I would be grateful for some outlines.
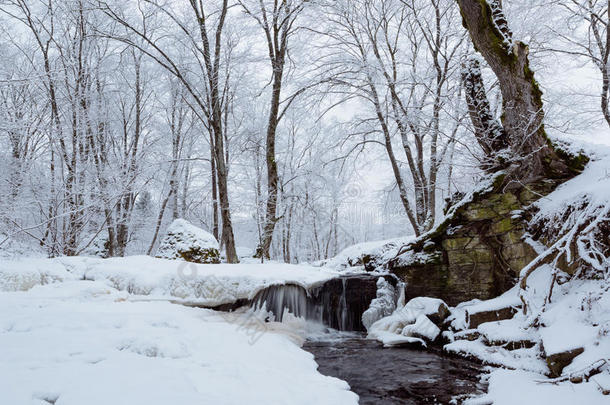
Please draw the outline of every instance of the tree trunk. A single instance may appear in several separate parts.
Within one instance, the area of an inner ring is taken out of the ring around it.
[[[462,68],[462,80],[469,114],[473,127],[475,137],[479,145],[487,157],[483,163],[481,168],[493,170],[498,167],[496,159],[498,151],[499,152],[509,146],[506,138],[506,134],[500,123],[493,116],[487,96],[481,72],[480,63],[477,59],[469,59],[464,64]]]
[[[220,241],[219,234],[219,228],[218,205],[218,195],[217,179],[216,166],[214,154],[213,139],[212,134],[210,134],[211,150],[211,155],[210,159],[211,165],[211,177],[212,199],[212,206],[213,228],[213,234],[217,241]]]
[[[284,63],[283,54],[278,61],[273,61],[274,78],[271,105],[271,109],[269,115],[266,140],[267,191],[265,223],[263,230],[262,239],[256,253],[256,257],[270,258],[270,248],[276,223],[277,223],[278,183],[278,169],[275,154],[275,143],[277,128],[279,121],[279,112],[282,82]]]
[[[458,0],[464,24],[468,30],[474,46],[483,56],[494,72],[498,79],[503,99],[503,112],[502,123],[513,155],[507,180],[517,186],[534,182],[543,178],[563,178],[569,175],[568,167],[554,150],[545,133],[542,93],[529,66],[528,54],[529,50],[527,45],[513,39],[503,14],[501,0]]]

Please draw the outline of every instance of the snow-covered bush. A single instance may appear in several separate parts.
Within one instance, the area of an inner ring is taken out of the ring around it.
[[[200,228],[193,225],[183,219],[176,219],[169,227],[166,234],[159,247],[155,257],[169,259],[181,259],[189,262],[200,263],[220,263],[219,245],[214,236]]]

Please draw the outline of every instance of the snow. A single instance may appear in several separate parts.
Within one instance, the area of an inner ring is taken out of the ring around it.
[[[515,342],[529,340],[536,341],[540,339],[537,332],[525,329],[522,320],[518,318],[511,319],[494,322],[489,322],[479,325],[478,330],[489,342]]]
[[[384,344],[384,347],[392,347],[396,346],[417,344],[423,347],[427,346],[424,340],[415,337],[407,336],[390,332],[380,330],[375,332],[374,337],[378,340]]]
[[[404,339],[404,337],[413,338],[423,338],[433,341],[439,336],[440,330],[435,324],[431,322],[427,316],[438,312],[440,305],[445,303],[441,300],[425,297],[421,297],[410,300],[407,304],[396,309],[392,314],[381,319],[372,324],[368,329],[368,338],[377,339],[386,346],[390,346],[407,342],[412,342],[412,339]]]
[[[446,306],[445,302],[441,299],[426,297],[417,297],[410,300],[406,305],[407,307],[412,308],[419,310],[422,314],[426,315],[430,315],[435,314],[439,312],[441,306]]]
[[[581,203],[587,200],[593,205],[606,205],[610,199],[610,147],[598,145],[596,145],[594,151],[589,151],[591,144],[587,148],[587,155],[592,157],[592,160],[580,175],[562,184],[552,193],[534,203],[535,206],[540,209],[540,215],[546,215],[553,213],[562,212],[574,203]]]
[[[372,300],[370,306],[362,315],[362,322],[366,329],[368,330],[373,323],[384,317],[391,315],[396,308],[397,293],[395,288],[382,277],[380,277],[377,282],[377,289],[376,298]]]
[[[467,313],[470,314],[497,310],[510,307],[516,308],[521,306],[521,302],[519,296],[519,290],[518,286],[515,286],[498,297],[488,300],[483,301],[476,299],[458,304],[455,308],[452,309],[452,314],[450,318],[452,326],[457,329],[464,329],[468,327],[467,318]]]
[[[603,372],[580,384],[573,384],[568,381],[552,383],[546,376],[549,370],[542,353],[549,355],[583,347],[584,352],[576,357],[562,372],[563,376],[576,375],[600,360],[610,360],[610,291],[607,282],[602,279],[591,280],[575,279],[555,286],[551,302],[545,305],[552,270],[549,265],[539,267],[529,278],[526,296],[531,312],[526,315],[520,311],[512,319],[481,324],[476,330],[482,336],[474,341],[457,340],[460,336],[474,330],[454,334],[455,341],[444,346],[444,351],[476,357],[485,363],[510,369],[492,369],[489,378],[489,394],[465,403],[506,404],[529,404],[550,403],[557,405],[580,403],[587,404],[604,404],[610,401],[601,391],[610,389],[610,371],[607,367]],[[489,302],[473,302],[462,305],[453,313],[472,307],[488,310],[513,302],[516,292],[514,288],[502,296]],[[528,340],[541,343],[529,349],[508,350],[497,346],[489,346],[490,341],[513,341]],[[452,325],[460,325],[456,317]]]
[[[508,350],[501,347],[488,347],[480,337],[479,339],[474,341],[462,340],[457,340],[444,346],[444,350],[450,353],[458,354],[464,356],[477,358],[485,364],[513,369],[519,369],[531,371],[541,374],[548,372],[548,368],[545,361],[538,356],[539,352],[537,348],[526,349]]]
[[[125,292],[118,291],[101,282],[80,280],[35,287],[26,292],[0,292],[0,403],[15,405],[53,403],[57,405],[136,404],[156,405],[177,404],[191,405],[198,404],[357,404],[358,399],[345,382],[319,374],[312,355],[300,349],[288,335],[266,326],[246,313],[232,320],[215,311],[185,307],[164,302],[131,302]],[[258,338],[253,341],[253,327]]]
[[[37,285],[76,279],[79,278],[67,270],[59,261],[55,260],[32,258],[20,260],[0,260],[0,291],[25,291]]]
[[[404,336],[419,336],[424,338],[430,341],[434,341],[438,337],[440,333],[440,329],[433,323],[429,319],[426,315],[420,314],[416,319],[415,323],[404,327],[401,333]]]
[[[0,288],[5,291],[27,290],[35,285],[74,279],[84,279],[103,282],[111,287],[137,295],[144,295],[150,298],[167,299],[200,304],[206,306],[215,306],[234,302],[240,299],[252,299],[260,290],[272,285],[291,284],[299,285],[307,289],[320,284],[339,274],[329,269],[302,265],[293,265],[275,262],[230,264],[198,264],[141,256],[129,257],[104,259],[80,257],[65,257],[54,259],[25,259],[14,261],[0,261]]]
[[[539,382],[546,377],[533,372],[498,369],[490,372],[488,394],[481,398],[465,401],[464,405],[486,404],[501,405],[508,405],[521,404],[526,405],[549,404],[557,405],[568,404],[604,405],[609,403],[610,399],[606,396],[602,396],[595,381],[600,377],[592,377],[591,381],[578,384],[572,384],[568,382],[557,384],[547,384]]]
[[[343,250],[333,258],[315,263],[316,265],[328,267],[339,271],[344,270],[357,270],[362,268],[361,261],[362,257],[368,255],[378,257],[381,262],[385,262],[395,257],[401,247],[413,241],[416,238],[413,236],[377,241],[359,243],[348,247]]]
[[[192,250],[193,246],[204,250],[208,249],[219,250],[219,246],[218,242],[213,235],[204,230],[193,225],[183,219],[176,219],[170,225],[167,230],[167,234],[160,244],[156,256],[160,258],[173,259],[180,258],[179,252]]]

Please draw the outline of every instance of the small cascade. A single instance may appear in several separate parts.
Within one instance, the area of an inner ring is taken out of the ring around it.
[[[301,286],[292,284],[271,286],[259,292],[251,302],[251,307],[257,310],[263,309],[274,314],[275,320],[281,322],[286,311],[310,321],[316,322],[341,331],[366,331],[362,321],[362,315],[368,308],[372,300],[376,297],[377,289],[376,285],[379,275],[359,274],[332,279],[308,291]],[[397,282],[392,276],[383,275],[394,287]]]
[[[282,322],[285,311],[287,311],[298,317],[302,317],[306,319],[311,319],[312,315],[315,316],[312,312],[313,309],[310,302],[307,291],[303,287],[296,285],[289,284],[287,285],[273,285],[259,292],[254,299],[251,307],[257,310],[263,309],[274,314],[276,322]]]

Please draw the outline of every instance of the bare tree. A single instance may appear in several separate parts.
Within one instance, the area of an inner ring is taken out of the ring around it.
[[[140,0],[140,21],[132,22],[116,7],[112,7],[106,2],[96,2],[100,11],[124,27],[126,34],[104,33],[112,38],[138,48],[173,75],[185,88],[192,100],[191,104],[202,124],[212,135],[211,140],[219,195],[222,224],[222,242],[225,247],[228,262],[233,263],[238,261],[236,250],[229,202],[228,173],[225,144],[226,111],[230,86],[230,78],[223,69],[230,60],[230,41],[224,42],[224,31],[229,5],[227,0],[223,0],[220,5],[212,10],[207,10],[201,2],[194,0],[189,1],[187,19],[183,20],[177,13],[161,4],[147,0]],[[174,25],[178,42],[171,42],[174,46],[178,43],[183,43],[188,51],[195,56],[199,70],[198,74],[193,73],[189,66],[185,66],[170,48],[166,37],[147,30],[147,22],[157,15],[170,20]]]
[[[458,17],[449,1],[414,2],[357,0],[356,1],[327,3],[326,10],[331,28],[325,33],[330,41],[323,46],[331,51],[320,62],[333,84],[333,92],[342,92],[348,101],[355,97],[371,104],[374,110],[373,118],[377,123],[377,129],[365,129],[360,134],[368,135],[378,132],[382,134],[381,142],[366,136],[357,145],[376,143],[383,145],[390,161],[403,207],[417,236],[432,228],[436,215],[438,172],[464,117],[457,111],[448,111],[453,108],[449,102],[459,90],[459,81],[451,79],[458,73],[464,35],[453,28]],[[406,177],[393,140],[397,132],[408,170]],[[373,121],[369,117],[361,121],[362,126],[370,128]]]
[[[271,94],[266,134],[266,141],[267,193],[265,216],[265,222],[260,243],[254,256],[269,258],[274,229],[277,222],[278,188],[279,179],[276,155],[276,137],[279,124],[297,94],[293,95],[284,101],[284,105],[282,109],[282,90],[284,83],[286,66],[291,38],[296,32],[298,28],[296,22],[308,0],[288,0],[254,1],[238,0],[245,12],[254,19],[264,33],[268,51],[268,56],[271,67]]]
[[[606,122],[610,127],[610,108],[609,104],[610,92],[610,31],[608,27],[610,23],[610,1],[604,0],[549,0],[549,5],[558,5],[567,15],[565,19],[570,30],[569,34],[553,29],[554,33],[559,41],[567,46],[551,49],[567,54],[583,57],[593,63],[601,75],[600,108]],[[587,28],[585,35],[579,35],[584,24]]]

